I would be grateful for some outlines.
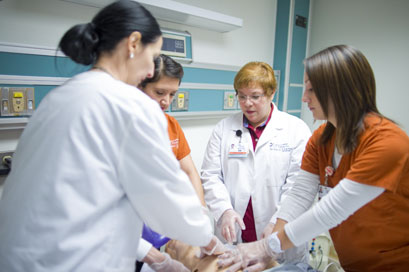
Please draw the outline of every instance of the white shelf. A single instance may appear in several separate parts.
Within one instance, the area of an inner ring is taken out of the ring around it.
[[[221,119],[236,113],[241,112],[240,110],[227,110],[223,111],[207,111],[187,112],[165,112],[171,116],[175,117],[178,121],[187,120],[193,120],[214,119]]]
[[[240,18],[234,17],[220,13],[208,10],[185,4],[170,0],[138,0],[138,2],[145,6],[157,19],[165,21],[187,25],[211,30],[219,32],[228,32],[242,27],[244,21]]]
[[[179,121],[188,120],[192,120],[215,119],[221,119],[229,116],[236,113],[241,112],[240,110],[226,110],[224,111],[208,111],[186,112],[168,112],[166,113],[174,117]],[[0,118],[0,131],[9,130],[23,130],[28,122],[29,118],[25,117],[13,117],[11,118]]]
[[[147,9],[159,20],[197,27],[218,32],[227,32],[243,27],[243,19],[204,9],[171,0],[135,0],[143,5]],[[78,3],[79,4],[101,8],[107,4],[113,2],[113,0],[62,0],[62,1]]]
[[[10,118],[0,118],[0,131],[5,130],[20,130],[24,129],[28,121],[28,118],[24,117],[12,117]]]

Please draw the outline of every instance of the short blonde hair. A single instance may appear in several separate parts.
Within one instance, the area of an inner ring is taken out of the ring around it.
[[[249,62],[241,68],[235,77],[234,82],[234,88],[237,94],[238,89],[248,87],[256,86],[260,86],[263,90],[266,96],[270,96],[274,94],[276,90],[277,84],[274,73],[274,71],[270,65],[264,62]]]

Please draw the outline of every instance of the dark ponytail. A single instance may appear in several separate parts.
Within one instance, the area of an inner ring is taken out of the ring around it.
[[[103,52],[111,52],[121,40],[129,36],[132,32],[137,31],[141,33],[141,41],[143,45],[155,42],[161,35],[161,31],[159,25],[150,12],[137,2],[129,0],[122,0],[112,3],[104,8],[93,18],[92,22],[85,24],[80,24],[74,26],[66,32],[60,41],[59,47],[63,53],[74,61],[81,64],[87,65],[94,64]]]
[[[95,32],[94,26],[92,22],[87,24],[82,24],[76,25],[67,31],[62,38],[59,44],[59,46],[62,52],[69,57],[74,61],[81,64],[87,65],[95,63],[97,57],[96,48],[99,41],[98,35]]]

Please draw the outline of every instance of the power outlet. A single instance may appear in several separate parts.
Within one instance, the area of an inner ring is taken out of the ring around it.
[[[0,116],[31,116],[33,113],[35,108],[34,93],[34,88],[18,87],[0,87],[0,97],[1,101],[0,110]]]
[[[172,111],[186,111],[188,110],[189,96],[189,92],[185,91],[178,91],[175,96],[175,97],[172,102]]]
[[[8,174],[10,171],[11,167],[11,163],[12,157],[14,152],[10,151],[6,151],[4,152],[0,152],[0,175],[5,176],[3,175],[8,175]]]
[[[224,93],[224,105],[223,109],[226,110],[237,109],[237,99],[235,93],[236,92],[226,91]]]

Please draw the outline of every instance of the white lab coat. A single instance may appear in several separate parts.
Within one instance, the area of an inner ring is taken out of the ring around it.
[[[223,213],[228,209],[233,209],[243,217],[251,196],[257,237],[260,239],[262,232],[272,218],[284,197],[286,192],[293,184],[299,171],[302,157],[306,144],[311,134],[310,129],[302,120],[281,111],[275,106],[270,120],[263,132],[254,152],[250,132],[243,125],[243,113],[238,113],[224,119],[218,123],[209,140],[202,167],[201,175],[205,196],[205,200],[214,218],[218,222]],[[248,155],[243,158],[233,158],[228,155],[232,145],[237,145],[240,139],[236,134],[237,129],[242,131],[241,143],[247,146],[249,151]],[[299,260],[304,254],[305,246],[296,255],[288,258]],[[216,223],[216,233],[222,240],[220,226]],[[237,236],[241,243],[241,233],[238,229]]]
[[[134,271],[137,250],[144,221],[156,231],[172,238],[181,240],[189,244],[203,246],[210,242],[212,235],[211,223],[202,211],[201,205],[188,178],[181,169],[170,148],[165,117],[157,104],[138,89],[115,79],[103,72],[89,71],[75,77],[63,85],[51,91],[43,100],[24,130],[13,158],[12,170],[6,181],[0,205],[0,271],[54,271],[85,271],[89,272],[112,271]]]

